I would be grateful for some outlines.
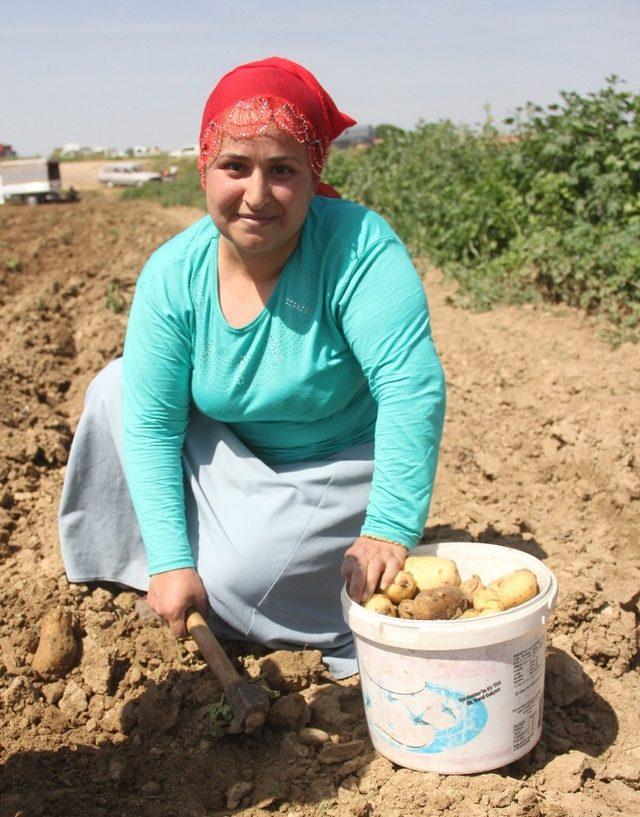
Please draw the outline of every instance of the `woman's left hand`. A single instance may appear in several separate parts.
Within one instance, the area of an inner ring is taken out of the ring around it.
[[[372,539],[361,535],[345,553],[342,568],[342,573],[347,583],[347,591],[351,599],[359,603],[364,603],[374,594],[378,585],[384,591],[392,582],[396,575],[403,567],[407,554],[407,549],[398,544]]]

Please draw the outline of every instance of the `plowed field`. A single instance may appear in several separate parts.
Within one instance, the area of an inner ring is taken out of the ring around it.
[[[638,657],[640,450],[640,353],[631,345],[612,350],[598,338],[594,324],[571,311],[505,308],[478,315],[450,306],[449,289],[435,270],[425,276],[435,334],[448,380],[448,413],[435,499],[426,535],[428,541],[487,541],[522,549],[544,560],[556,573],[560,587],[558,607],[549,628],[548,672],[542,741],[529,756],[497,772],[463,777],[404,771],[377,755],[369,743],[357,678],[336,684],[313,653],[268,654],[262,649],[229,645],[230,654],[254,676],[262,672],[283,693],[271,723],[261,737],[213,737],[210,707],[220,694],[192,641],[176,642],[136,593],[111,586],[68,585],[58,552],[56,510],[69,446],[88,382],[101,366],[121,353],[127,306],[142,263],[155,246],[199,216],[195,211],[173,211],[96,195],[76,205],[0,209],[1,404],[0,517],[0,817],[96,817],[110,815],[138,817],[286,814],[299,817],[413,817],[444,814],[453,817],[590,817],[640,814],[640,677]],[[69,612],[79,653],[71,669],[58,678],[40,676],[31,666],[44,614],[53,608]],[[306,720],[331,736],[322,748],[301,742],[296,730]]]

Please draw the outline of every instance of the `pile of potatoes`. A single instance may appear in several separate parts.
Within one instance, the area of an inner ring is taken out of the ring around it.
[[[535,575],[527,569],[516,570],[485,586],[477,574],[462,582],[455,561],[446,558],[434,556],[408,556],[404,566],[384,593],[377,592],[364,604],[365,608],[384,615],[408,619],[431,620],[446,620],[465,619],[494,614],[513,608],[535,597],[539,591]]]

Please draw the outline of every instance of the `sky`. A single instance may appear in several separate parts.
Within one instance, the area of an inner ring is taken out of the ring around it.
[[[342,110],[364,124],[392,123],[408,129],[421,120],[476,124],[484,120],[486,104],[497,122],[529,100],[542,104],[558,101],[558,90],[593,92],[604,86],[605,77],[614,73],[626,81],[628,90],[640,93],[640,0],[271,0],[191,0],[182,3],[166,0],[112,0],[100,4],[86,0],[28,0],[0,0],[0,143],[11,143],[20,155],[46,154],[67,142],[121,148],[139,144],[171,149],[196,141],[204,101],[220,76],[240,63],[270,56],[287,56],[311,69]]]

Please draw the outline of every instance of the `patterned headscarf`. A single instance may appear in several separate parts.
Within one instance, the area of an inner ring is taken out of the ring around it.
[[[223,76],[211,93],[205,106],[201,124],[199,170],[203,189],[206,167],[217,157],[224,136],[234,139],[250,138],[265,132],[272,124],[306,146],[312,172],[319,179],[327,157],[330,143],[347,128],[355,124],[355,120],[339,111],[332,99],[310,72],[298,64],[283,58],[273,57],[267,59],[242,65]],[[318,192],[323,195],[338,196],[333,188],[321,184]]]

